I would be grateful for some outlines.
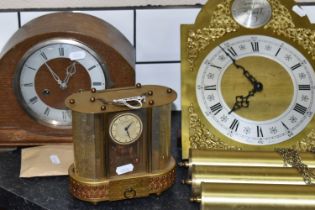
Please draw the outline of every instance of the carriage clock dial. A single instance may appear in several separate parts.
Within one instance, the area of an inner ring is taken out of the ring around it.
[[[315,108],[315,79],[314,70],[312,66],[302,53],[292,46],[284,41],[269,36],[259,35],[245,35],[230,39],[220,44],[208,53],[200,66],[196,79],[196,96],[201,110],[207,120],[221,133],[227,137],[244,144],[255,145],[270,145],[280,143],[289,139],[299,134],[310,122],[314,116]]]
[[[29,115],[41,123],[47,126],[57,128],[71,128],[71,113],[65,108],[64,101],[66,97],[74,92],[86,89],[95,88],[99,90],[105,89],[106,85],[105,64],[101,62],[96,53],[88,47],[81,43],[73,40],[63,39],[56,39],[45,41],[38,44],[25,53],[17,69],[15,84],[17,95],[23,107]]]
[[[136,115],[132,113],[125,113],[115,116],[110,125],[110,135],[113,140],[114,141],[119,144],[125,145],[130,144],[136,141],[140,137],[142,132],[143,126],[141,119]]]

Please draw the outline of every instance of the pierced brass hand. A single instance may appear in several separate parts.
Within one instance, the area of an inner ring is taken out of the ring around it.
[[[254,87],[258,85],[256,84],[259,84],[259,89],[261,92],[263,88],[263,84],[262,83],[257,81],[254,76],[251,75],[249,71],[245,69],[242,65],[238,64],[234,58],[225,50],[220,45],[221,50],[232,60],[233,64],[237,69],[241,69],[243,73],[243,74],[248,81],[249,79],[249,81]],[[258,90],[258,88],[255,89]]]
[[[257,92],[261,92],[263,89],[263,84],[255,79],[255,77],[250,74],[248,70],[245,69],[242,65],[238,64],[234,58],[225,50],[220,45],[221,50],[232,60],[233,64],[237,69],[241,69],[246,79],[253,85],[253,89],[250,91],[249,91],[248,95],[244,96],[236,96],[235,98],[235,102],[233,106],[233,107],[229,113],[230,114],[235,111],[242,108],[248,108],[249,106],[249,98],[254,96],[256,93]]]
[[[250,91],[249,92],[246,96],[236,96],[235,98],[235,102],[232,109],[230,110],[229,114],[230,114],[235,111],[242,108],[248,108],[250,103],[249,98],[254,96],[257,93],[255,92],[260,92],[262,89],[262,84],[260,83],[255,83],[254,86],[254,88]]]

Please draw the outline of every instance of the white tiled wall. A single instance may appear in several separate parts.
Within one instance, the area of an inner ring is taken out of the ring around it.
[[[0,29],[1,27],[0,34],[0,49],[4,48],[3,47],[12,35],[18,28],[18,16],[16,12],[7,12],[9,13],[3,12],[5,13],[0,13]]]
[[[189,7],[181,8],[148,7],[137,9],[131,7],[120,10],[116,10],[77,11],[87,13],[98,17],[110,23],[123,33],[127,38],[136,48],[136,58],[137,62],[136,69],[136,81],[145,84],[156,84],[168,86],[176,90],[178,94],[178,98],[174,104],[174,109],[180,110],[180,24],[193,23],[200,9],[192,6],[190,9]],[[50,12],[38,11],[20,12],[20,20],[17,12],[0,12],[0,48],[1,50],[11,35],[18,29],[18,22],[22,25],[35,18]],[[315,6],[302,7],[314,24],[315,22]]]
[[[137,43],[137,61],[176,61],[180,60],[180,24],[185,23],[194,23],[196,17],[200,10],[200,9],[145,9],[141,10],[137,10],[137,16],[136,25],[137,35],[136,39]]]
[[[170,87],[176,91],[178,95],[176,100],[174,103],[174,108],[178,110],[180,109],[180,96],[181,92],[180,83],[180,63],[170,63],[172,64],[167,63],[161,64],[137,64],[136,67],[136,81],[141,83],[142,84],[148,84],[163,85],[169,87]]]
[[[109,11],[111,10],[108,10],[104,11],[79,11],[77,12],[82,12],[88,14],[93,15],[108,22],[115,27],[122,33],[123,33],[128,40],[133,44],[134,44],[134,11],[132,10],[117,10]]]

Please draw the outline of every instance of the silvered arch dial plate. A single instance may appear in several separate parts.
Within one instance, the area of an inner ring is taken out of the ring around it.
[[[267,0],[234,0],[231,10],[233,18],[241,25],[247,28],[258,28],[268,23],[272,15],[272,10],[271,6]]]

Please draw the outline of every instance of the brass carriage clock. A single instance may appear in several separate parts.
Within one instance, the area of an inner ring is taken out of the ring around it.
[[[73,122],[73,134],[75,161],[73,166],[69,168],[71,194],[82,200],[93,202],[118,200],[146,196],[153,193],[158,194],[170,187],[175,179],[175,161],[172,157],[170,148],[171,134],[171,103],[176,99],[176,93],[171,89],[159,86],[142,86],[138,84],[134,87],[111,89],[100,91],[92,90],[71,95],[66,100],[66,106],[72,110]]]
[[[291,10],[295,3],[291,0],[209,0],[201,11],[193,25],[183,25],[181,29],[182,72],[182,132],[183,158],[187,158],[189,148],[222,150],[273,150],[277,148],[294,148],[300,151],[307,151],[315,145],[315,76],[314,72],[315,64],[315,27],[310,24],[306,17],[301,18]]]

